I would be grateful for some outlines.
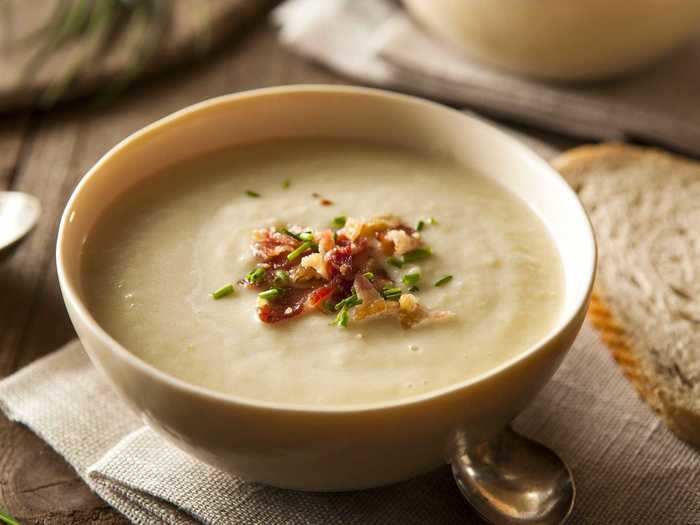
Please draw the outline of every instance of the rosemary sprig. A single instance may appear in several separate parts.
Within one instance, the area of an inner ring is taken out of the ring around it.
[[[20,522],[15,519],[2,509],[0,507],[0,522],[5,524],[8,525],[21,525]]]
[[[128,53],[128,64],[123,73],[98,94],[101,101],[113,98],[149,67],[172,27],[173,3],[169,0],[59,0],[45,23],[36,31],[14,43],[33,48],[23,70],[23,77],[27,79],[37,75],[58,52],[78,46],[80,50],[61,76],[51,80],[39,101],[44,106],[50,106],[63,97],[71,87],[97,59],[101,61],[116,48],[126,48]],[[9,7],[2,6],[7,19],[13,16]],[[209,35],[202,33],[202,38],[210,39]]]

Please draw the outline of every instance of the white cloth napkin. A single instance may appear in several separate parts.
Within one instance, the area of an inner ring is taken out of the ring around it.
[[[638,74],[622,80],[579,87],[562,84],[550,84],[507,74],[469,62],[456,52],[425,34],[395,3],[389,0],[288,0],[274,12],[273,19],[280,27],[280,41],[298,52],[339,72],[364,82],[414,93],[482,110],[496,116],[506,117],[581,138],[606,140],[630,138],[668,146],[700,155],[700,33],[692,44],[664,61]]]
[[[462,525],[482,523],[459,495],[446,467],[414,480],[374,490],[339,494],[302,493],[275,489],[237,479],[193,459],[164,441],[127,408],[89,361],[79,342],[75,341],[0,382],[0,407],[10,419],[27,425],[63,456],[102,499],[138,524],[304,524],[308,525],[423,524],[433,523]],[[516,429],[556,449],[573,469],[578,489],[577,503],[570,524],[700,525],[700,453],[676,439],[636,396],[591,328],[587,324],[555,377],[516,422]]]

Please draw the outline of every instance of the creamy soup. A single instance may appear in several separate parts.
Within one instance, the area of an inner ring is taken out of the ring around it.
[[[366,403],[402,399],[472,378],[507,361],[543,338],[557,321],[563,301],[563,272],[558,252],[544,224],[526,204],[494,181],[476,174],[453,161],[393,147],[315,139],[306,139],[245,146],[178,163],[118,197],[90,234],[83,251],[83,288],[91,311],[103,328],[128,350],[159,369],[187,382],[249,399],[315,405]],[[413,235],[432,251],[430,256],[398,267],[386,264],[386,275],[406,294],[408,286],[401,281],[406,273],[420,272],[420,281],[411,293],[428,310],[450,312],[449,319],[406,328],[390,317],[334,324],[335,316],[313,311],[274,324],[262,323],[258,316],[259,290],[246,289],[238,283],[259,263],[250,248],[254,231],[287,223],[319,231],[330,227],[336,217],[368,218],[391,215],[421,230]],[[236,291],[215,301],[212,292],[231,282]]]

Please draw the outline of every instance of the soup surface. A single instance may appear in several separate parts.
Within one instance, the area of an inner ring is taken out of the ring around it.
[[[187,382],[250,399],[313,405],[350,404],[396,400],[460,382],[486,371],[521,353],[546,335],[558,318],[563,300],[563,272],[558,252],[543,223],[526,204],[492,180],[476,175],[454,161],[387,146],[313,139],[255,144],[208,155],[173,166],[119,196],[92,230],[82,254],[84,292],[95,319],[122,345],[152,365]],[[392,318],[351,321],[344,327],[333,324],[333,317],[316,311],[274,324],[262,323],[257,315],[258,293],[237,284],[258,263],[250,249],[253,231],[279,224],[300,225],[318,230],[330,227],[335,216],[370,217],[393,215],[410,225],[425,222],[419,236],[433,255],[400,268],[387,265],[386,272],[399,284],[404,274],[420,270],[419,291],[413,292],[423,306],[455,314],[448,320],[404,328]],[[236,283],[234,293],[215,301],[210,294],[226,283]],[[452,279],[438,287],[434,284],[449,275]]]

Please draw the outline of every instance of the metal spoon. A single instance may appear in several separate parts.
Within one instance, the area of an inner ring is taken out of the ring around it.
[[[41,208],[38,200],[34,197],[25,193],[12,191],[10,192],[0,192],[0,257],[9,253],[9,249],[14,246],[30,232],[37,222],[41,212]]]
[[[452,459],[452,472],[462,494],[484,519],[494,525],[561,525],[572,511],[575,495],[575,487],[572,474],[567,465],[553,452],[544,445],[521,436],[509,427],[492,440],[472,447],[460,446]]]

